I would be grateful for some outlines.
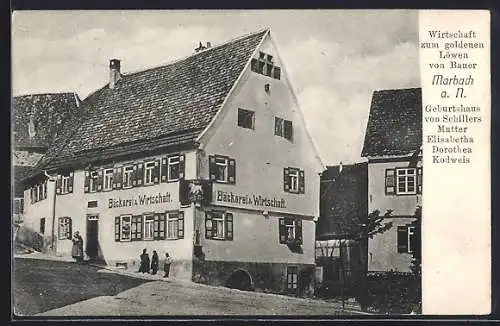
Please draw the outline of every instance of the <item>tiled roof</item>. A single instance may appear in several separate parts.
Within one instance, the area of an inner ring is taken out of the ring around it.
[[[69,116],[75,115],[79,108],[80,101],[76,93],[57,93],[53,94],[38,94],[13,97],[12,102],[13,140],[13,146],[16,148],[48,148],[55,138]]]
[[[213,47],[171,64],[134,73],[122,75],[112,90],[107,85],[84,100],[85,115],[74,120],[72,129],[67,131],[64,139],[59,140],[37,167],[39,169],[49,169],[63,166],[95,161],[102,157],[113,157],[142,150],[146,147],[176,145],[183,143],[192,143],[214,118],[224,100],[256,48],[268,30],[264,30],[253,34],[236,39],[222,45]]]
[[[411,154],[420,148],[422,141],[422,101],[421,88],[410,88],[408,89],[396,89],[375,91],[373,94],[369,117],[364,144],[361,156],[366,157],[380,156],[403,155]]]

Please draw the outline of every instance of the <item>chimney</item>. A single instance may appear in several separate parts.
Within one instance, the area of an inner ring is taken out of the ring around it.
[[[343,169],[342,162],[343,161],[340,161],[339,168],[339,175],[342,171],[342,167]]]
[[[112,59],[111,58],[109,68],[110,66],[110,70],[109,89],[113,89],[118,81],[121,77],[120,70],[120,60],[118,59]]]
[[[206,46],[207,50],[209,48],[211,48],[211,42],[207,42]]]

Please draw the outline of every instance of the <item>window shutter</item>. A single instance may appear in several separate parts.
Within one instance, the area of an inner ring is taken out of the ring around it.
[[[235,159],[229,159],[228,176],[228,180],[230,184],[235,184],[236,180],[236,166]]]
[[[68,230],[67,239],[71,239],[72,237],[72,219],[70,217],[66,217],[67,224],[68,226]]]
[[[159,227],[158,225],[159,231],[158,236],[159,240],[163,240],[167,237],[165,236],[166,224],[166,217],[165,213],[161,213],[160,215],[159,213]]]
[[[225,226],[226,231],[225,238],[227,240],[233,240],[233,214],[231,213],[226,213]]]
[[[212,217],[211,213],[207,212],[206,211],[205,220],[205,232],[206,230],[205,237],[207,239],[211,239],[212,237]]]
[[[398,226],[397,231],[397,252],[400,253],[407,253],[408,251],[408,230],[406,226]]]
[[[296,219],[295,222],[295,236],[297,241],[301,246],[303,242],[302,231],[302,222],[300,219]]]
[[[133,172],[131,176],[132,182],[131,180],[132,184],[133,187],[137,186],[137,180],[140,178],[136,175],[138,174],[137,171],[137,165],[134,165],[133,168]]]
[[[32,187],[30,188],[30,192],[31,204],[35,203],[34,202],[34,188]]]
[[[156,159],[154,163],[153,176],[153,182],[154,184],[158,184],[160,180],[160,159]]]
[[[103,187],[103,171],[104,173],[103,169],[100,169],[98,172],[98,176],[97,180],[98,184],[97,185],[97,192],[98,192],[102,191]]]
[[[155,240],[159,240],[159,214],[154,214],[153,231],[153,239]]]
[[[168,171],[168,164],[167,157],[162,157],[161,162],[161,182],[165,182],[167,181]]]
[[[115,218],[115,241],[120,241],[120,217],[118,216],[116,217]]]
[[[304,194],[305,192],[305,172],[302,170],[300,170],[299,173],[299,193]]]
[[[284,120],[284,137],[287,139],[291,140],[293,137],[293,130],[292,121],[286,120]]]
[[[185,156],[184,154],[180,154],[179,157],[179,167],[178,165],[179,171],[179,179],[184,179],[185,177]]]
[[[178,239],[183,239],[184,237],[184,212],[182,211],[181,210],[178,214]]]
[[[216,165],[215,156],[211,156],[213,155],[209,156],[209,170],[210,180],[216,181]]]
[[[422,168],[418,168],[417,171],[417,193],[420,194],[422,193],[422,184],[423,178],[422,180],[423,175],[422,172]]]
[[[395,194],[395,169],[386,169],[385,174],[385,191],[386,195],[391,195]]]
[[[116,167],[115,169],[114,167],[113,180],[113,188],[116,189],[121,189],[122,185],[122,175],[123,167]]]
[[[143,227],[144,229],[143,222],[143,216],[142,215],[138,215],[134,216],[136,220],[135,221],[135,222],[137,226],[136,240],[142,240],[143,236]]]
[[[273,77],[276,79],[280,80],[281,72],[281,71],[280,67],[274,67],[274,73]]]
[[[84,192],[87,193],[89,192],[90,178],[90,172],[87,170],[85,170],[84,185]]]
[[[283,174],[284,180],[283,178],[284,186],[284,190],[285,192],[289,192],[291,184],[290,186],[289,169],[290,168],[284,168],[284,176]]]
[[[136,164],[137,168],[137,170],[135,174],[135,180],[137,181],[137,185],[140,186],[142,185],[144,177],[144,174],[143,169],[144,163],[141,162]]]
[[[47,197],[47,191],[48,183],[46,180],[44,183],[44,188],[43,186],[44,191],[43,194],[43,198],[46,199]],[[71,184],[70,192],[72,192],[72,181],[71,183],[70,186]]]
[[[57,194],[61,194],[62,190],[61,188],[62,182],[62,177],[59,173],[57,176],[56,187],[56,192]]]
[[[71,193],[73,192],[74,176],[74,172],[70,172],[69,174],[68,187],[68,192]],[[44,191],[45,193],[44,197],[46,198],[46,185]]]
[[[286,243],[286,232],[285,219],[283,218],[279,218],[279,243],[281,244]]]

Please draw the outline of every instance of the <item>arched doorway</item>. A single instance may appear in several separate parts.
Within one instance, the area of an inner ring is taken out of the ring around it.
[[[234,271],[227,281],[226,285],[229,289],[230,288],[248,291],[253,291],[253,285],[252,280],[250,274],[246,271],[241,269],[237,269],[239,270]]]

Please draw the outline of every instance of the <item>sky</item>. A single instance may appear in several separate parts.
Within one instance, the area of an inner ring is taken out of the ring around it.
[[[418,51],[418,12],[399,10],[234,10],[214,11],[185,10],[181,11],[118,11],[14,12],[12,26],[12,84],[14,96],[28,94],[55,92],[77,92],[81,100],[107,83],[109,76],[109,59],[121,58],[121,71],[126,73],[160,65],[192,54],[200,41],[217,45],[236,37],[266,28],[270,29],[287,74],[296,93],[308,128],[324,165],[359,163],[373,90],[420,87]]]

